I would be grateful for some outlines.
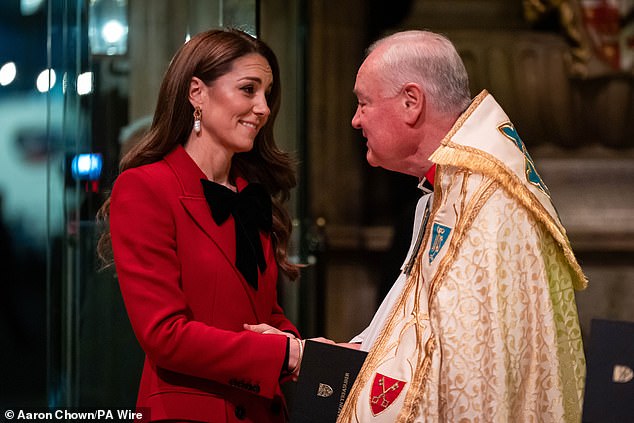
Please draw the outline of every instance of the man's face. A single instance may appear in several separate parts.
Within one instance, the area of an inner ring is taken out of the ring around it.
[[[379,77],[380,67],[374,65],[374,51],[366,59],[358,71],[354,89],[358,102],[357,108],[351,123],[354,128],[362,130],[362,134],[367,140],[367,152],[366,157],[369,164],[373,166],[379,166],[389,170],[402,171],[403,160],[415,152],[415,146],[409,145],[403,137],[405,126],[402,113],[403,101],[400,93],[395,95],[385,94],[384,83]]]

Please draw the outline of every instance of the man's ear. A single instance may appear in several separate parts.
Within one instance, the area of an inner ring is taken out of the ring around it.
[[[425,97],[424,93],[419,85],[414,83],[406,83],[402,89],[403,103],[405,110],[405,114],[406,122],[413,126],[419,119],[424,110],[425,102]]]
[[[206,86],[202,80],[197,77],[192,77],[190,83],[189,90],[188,94],[190,103],[194,106],[200,105],[203,101],[203,96],[206,94],[204,89]]]

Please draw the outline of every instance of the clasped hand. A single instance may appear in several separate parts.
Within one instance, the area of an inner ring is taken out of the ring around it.
[[[267,324],[262,323],[256,325],[244,324],[243,326],[245,330],[249,330],[257,333],[270,335],[270,334],[286,336],[292,340],[297,340],[290,342],[289,347],[288,372],[293,375],[294,380],[299,374],[303,354],[304,340],[296,338],[294,334],[282,331]],[[335,344],[335,342],[329,339],[322,337],[316,337],[309,340],[330,344]]]

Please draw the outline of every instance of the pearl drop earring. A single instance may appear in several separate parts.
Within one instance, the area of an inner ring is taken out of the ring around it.
[[[193,114],[194,118],[194,123],[193,128],[196,134],[200,136],[201,130],[201,123],[202,111],[200,107],[196,106]]]

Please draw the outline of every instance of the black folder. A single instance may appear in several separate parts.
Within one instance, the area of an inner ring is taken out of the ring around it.
[[[591,323],[590,341],[587,359],[587,372],[582,422],[587,423],[634,423],[634,322],[593,319]]]
[[[335,423],[338,416],[366,357],[368,352],[351,349],[344,347],[307,340],[305,345],[300,374],[298,379],[291,412],[291,423]]]

